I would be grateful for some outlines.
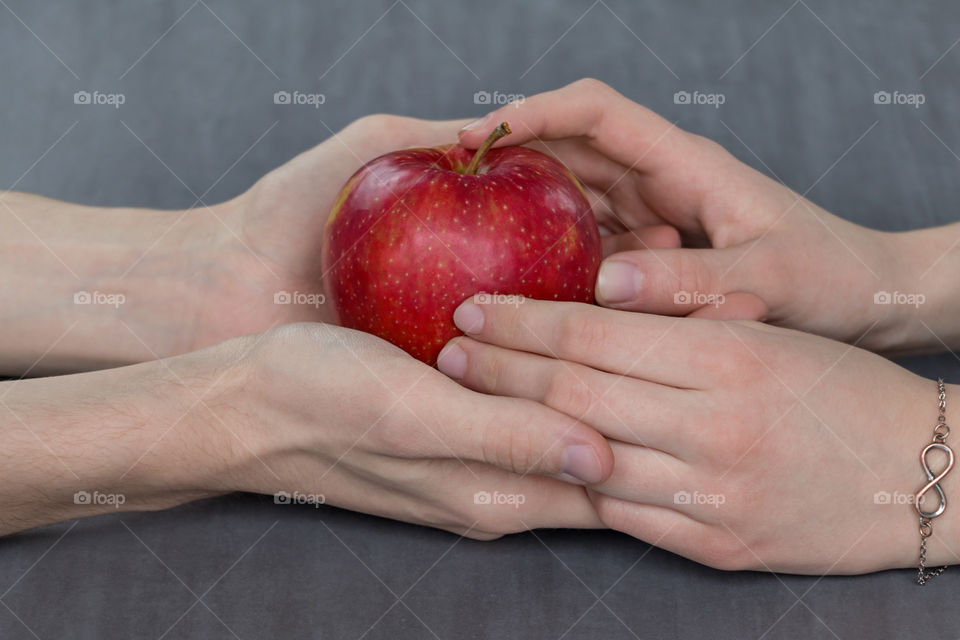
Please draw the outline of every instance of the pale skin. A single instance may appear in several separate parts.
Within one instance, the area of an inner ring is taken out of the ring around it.
[[[594,429],[540,404],[472,393],[378,338],[326,324],[331,314],[325,306],[274,304],[275,291],[322,292],[319,249],[324,220],[342,184],[364,162],[395,148],[451,142],[464,122],[434,122],[370,115],[268,175],[235,200],[187,212],[88,208],[21,193],[0,194],[0,253],[5,256],[0,348],[3,374],[14,376],[80,371],[141,362],[136,365],[76,375],[0,383],[0,408],[6,459],[0,470],[0,533],[117,509],[117,504],[76,504],[75,491],[125,496],[121,509],[160,509],[197,498],[238,490],[322,495],[328,504],[441,528],[482,539],[540,526],[602,527],[582,487],[553,477],[599,480],[612,470],[610,446]],[[523,510],[474,504],[477,491],[525,495]],[[73,304],[77,291],[125,295],[123,304]]]
[[[76,490],[124,494],[123,510],[157,509],[233,490],[322,494],[329,504],[487,539],[535,527],[612,527],[715,567],[853,573],[913,565],[919,541],[912,506],[875,504],[876,491],[911,493],[923,483],[916,455],[932,434],[937,386],[862,349],[792,330],[801,329],[882,351],[943,349],[956,341],[955,228],[886,235],[844,222],[745,166],[714,144],[686,133],[595,81],[583,81],[496,112],[460,135],[473,147],[502,119],[515,131],[504,143],[547,147],[584,180],[600,223],[610,232],[597,299],[611,309],[530,301],[515,307],[464,304],[455,316],[469,336],[451,343],[439,367],[459,384],[374,337],[322,323],[333,318],[324,306],[273,304],[275,291],[318,292],[322,224],[339,187],[360,163],[392,149],[450,142],[466,122],[435,122],[385,116],[366,118],[275,171],[230,202],[186,213],[82,207],[17,193],[0,193],[0,250],[6,256],[0,338],[2,373],[18,376],[130,366],[60,377],[0,383],[0,411],[9,460],[0,469],[0,533],[113,510],[113,505],[75,504]],[[930,563],[953,563],[960,548],[960,514],[951,509],[935,523]],[[924,292],[922,307],[872,304],[879,290]],[[125,294],[120,306],[72,304],[76,290]],[[719,306],[675,304],[679,291],[724,294]],[[520,506],[478,505],[476,492],[525,496]],[[724,497],[723,503],[676,503],[676,491]],[[948,496],[960,492],[953,475],[943,482]]]
[[[795,330],[814,332],[882,351],[938,351],[958,346],[960,225],[898,234],[876,232],[843,221],[738,161],[713,142],[687,133],[597,81],[586,80],[496,111],[461,132],[461,142],[473,147],[489,124],[509,117],[514,133],[499,144],[545,143],[602,197],[600,222],[620,233],[606,241],[613,251],[601,268],[596,298],[610,309],[534,301],[516,306],[463,304],[454,317],[468,337],[455,339],[440,356],[438,367],[467,386],[484,392],[534,399],[584,420],[612,440],[616,463],[610,480],[586,488],[604,524],[715,567],[814,573],[856,573],[917,565],[919,516],[905,500],[925,482],[917,456],[931,438],[936,419],[936,385],[862,349]],[[937,520],[928,555],[931,564],[960,562],[960,512],[954,508]],[[713,248],[680,248],[665,235],[656,244],[623,230],[663,222],[678,230],[687,246]],[[923,293],[923,305],[873,303],[878,291]],[[678,304],[675,295],[683,291],[725,295],[723,304]],[[673,497],[678,490],[725,497],[700,504],[678,504]],[[953,473],[942,484],[947,493],[960,491],[960,474]],[[892,504],[877,504],[876,492],[889,492]],[[931,455],[929,463],[939,471],[945,460]],[[947,423],[959,413],[948,401]],[[959,391],[948,384],[948,398]]]

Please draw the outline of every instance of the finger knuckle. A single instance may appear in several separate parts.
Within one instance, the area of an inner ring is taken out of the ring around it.
[[[608,84],[598,79],[591,77],[584,77],[571,84],[577,90],[589,95],[594,96],[607,93],[614,91]]]
[[[308,335],[307,323],[293,323],[284,325],[270,329],[263,334],[262,338],[258,343],[266,348],[277,347],[290,347]]]
[[[484,542],[494,541],[503,537],[504,533],[490,532],[484,530],[472,529],[468,529],[465,531],[461,529],[447,529],[462,536],[472,540]]]
[[[512,509],[491,509],[490,505],[478,507],[472,514],[473,520],[465,525],[474,533],[481,535],[485,539],[489,540],[526,530],[521,521],[521,516]]]
[[[524,321],[524,312],[523,305],[516,305],[494,304],[489,306],[485,316],[492,321],[510,344],[518,344],[523,342],[524,334],[531,331]]]
[[[579,419],[590,411],[594,402],[594,395],[590,387],[580,374],[559,362],[550,376],[544,396],[544,404]]]
[[[726,530],[716,530],[704,535],[697,545],[694,559],[703,564],[712,568],[725,571],[734,571],[748,568],[748,562],[747,553],[743,545],[736,536]]]
[[[738,465],[753,452],[765,435],[753,428],[751,416],[747,415],[724,425],[720,425],[712,434],[712,439],[710,457],[721,466],[728,468]]]
[[[687,133],[692,143],[704,154],[715,158],[722,159],[733,158],[732,154],[722,145],[714,140],[705,136],[692,133]]]
[[[283,364],[302,356],[304,346],[312,346],[321,342],[310,339],[314,331],[309,323],[296,323],[273,328],[256,337],[248,337],[241,339],[239,358],[246,361],[260,374],[268,381]]]
[[[731,323],[726,321],[699,320],[705,330],[698,336],[696,345],[691,348],[689,357],[693,368],[711,379],[729,386],[746,387],[755,382],[763,367],[757,356],[757,346],[749,336],[735,336],[727,329]]]
[[[377,113],[363,116],[350,123],[343,133],[356,133],[362,135],[366,135],[381,131],[388,131],[397,121],[400,117],[389,114]]]
[[[504,369],[504,363],[502,359],[498,357],[488,349],[479,348],[474,356],[479,362],[477,377],[477,383],[482,391],[490,393],[497,391],[500,387],[500,383]]]
[[[594,508],[599,518],[604,525],[610,529],[627,533],[633,535],[632,530],[632,523],[621,502],[598,493],[593,499]]]
[[[705,268],[699,254],[691,252],[681,251],[676,253],[675,271],[678,277],[680,289],[689,293],[710,294],[719,292],[714,290],[715,285],[712,278]]]
[[[533,450],[531,434],[521,425],[507,425],[507,428],[485,429],[482,441],[482,455],[484,460],[500,468],[511,470],[518,473],[525,473],[533,468],[536,462]]]
[[[489,529],[485,524],[485,514],[465,497],[456,496],[441,500],[420,500],[402,504],[396,516],[404,521],[435,527],[478,540],[491,540],[503,535]],[[425,487],[429,482],[424,473],[422,479]]]
[[[619,96],[614,89],[602,81],[589,77],[578,80],[571,85],[575,92],[586,96],[586,105],[589,125],[584,133],[589,137],[595,137],[603,125],[607,107],[611,100]]]
[[[575,311],[565,315],[560,325],[559,350],[559,357],[566,359],[576,359],[576,354],[598,352],[606,348],[609,336],[607,326],[603,323],[585,313]]]

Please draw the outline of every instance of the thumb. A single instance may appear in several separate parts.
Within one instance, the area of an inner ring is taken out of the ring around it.
[[[483,462],[514,473],[559,476],[565,474],[589,484],[600,482],[609,477],[613,468],[613,453],[605,438],[589,426],[569,416],[527,399],[471,394],[466,403],[457,403],[459,416],[441,421],[445,425],[453,425],[444,438],[455,455],[468,459]]]
[[[738,302],[721,315],[725,318],[758,319],[766,314],[766,305],[750,283],[742,279],[746,269],[736,269],[744,250],[740,247],[719,249],[657,249],[622,252],[612,255],[603,262],[599,271],[596,292],[597,302],[607,307],[665,315],[682,316],[693,314],[706,307],[718,308],[733,293],[737,294],[731,299]],[[697,314],[710,317],[716,313],[701,313]]]

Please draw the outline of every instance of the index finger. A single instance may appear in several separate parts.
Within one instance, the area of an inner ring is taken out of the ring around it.
[[[581,303],[546,301],[522,298],[520,303],[498,303],[488,301],[486,297],[475,296],[461,304],[454,313],[454,322],[460,330],[474,339],[504,347],[584,364],[595,369],[652,381],[680,388],[697,388],[696,354],[708,351],[710,338],[717,335],[716,324],[708,320],[676,318],[613,310]]]
[[[497,146],[522,144],[534,140],[547,141],[583,137],[605,155],[627,168],[652,172],[676,167],[695,152],[697,137],[684,131],[652,111],[630,100],[602,82],[591,79],[582,79],[557,90],[543,93],[505,105],[460,130],[460,143],[471,148],[478,147],[498,122],[508,121],[513,132],[497,142]]]

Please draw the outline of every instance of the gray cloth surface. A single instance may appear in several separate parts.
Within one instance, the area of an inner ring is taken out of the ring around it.
[[[960,46],[960,9],[948,0],[911,6],[892,0],[833,3],[823,0],[644,2],[621,0],[451,2],[408,0],[317,2],[85,2],[6,0],[0,7],[0,72],[5,118],[0,133],[0,185],[90,204],[185,208],[195,201],[189,189],[213,203],[240,193],[261,175],[364,113],[387,112],[439,118],[481,115],[486,107],[474,103],[475,91],[531,94],[595,75],[686,128],[719,140],[746,163],[772,174],[833,212],[865,225],[894,230],[939,224],[957,219],[960,136]],[[157,513],[108,516],[52,526],[0,540],[0,634],[1,638],[547,638],[940,638],[960,636],[960,570],[949,571],[925,590],[912,585],[910,571],[830,578],[718,572],[612,532],[540,531],[482,544],[437,531],[331,509],[274,505],[270,497],[235,495]],[[916,372],[960,382],[958,360],[949,354],[905,361]],[[75,106],[74,91],[123,92],[127,101],[118,109]],[[318,109],[273,104],[274,91],[322,91],[327,101]],[[923,92],[921,108],[874,104],[875,91]],[[719,107],[673,103],[675,91],[721,92],[727,101]],[[233,163],[276,121],[276,126],[233,167]]]

